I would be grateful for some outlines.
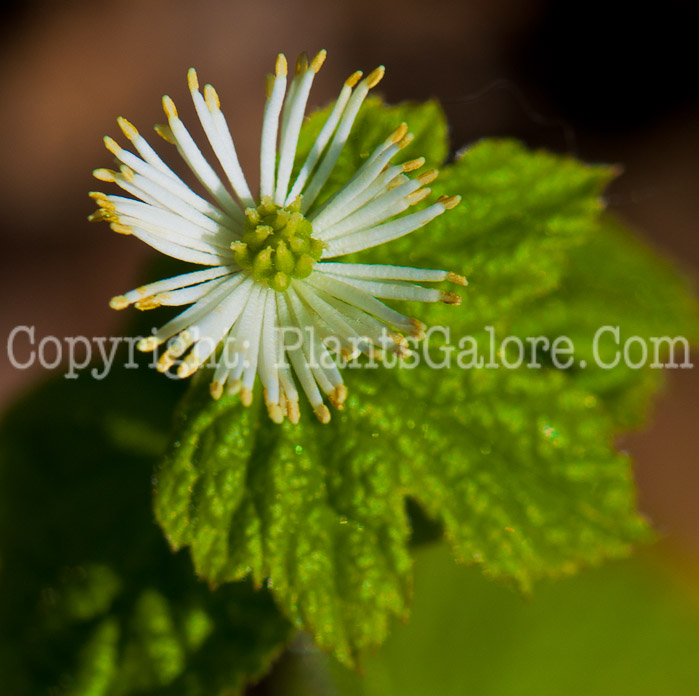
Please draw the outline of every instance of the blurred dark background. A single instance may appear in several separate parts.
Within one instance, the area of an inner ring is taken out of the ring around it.
[[[368,70],[383,62],[388,72],[380,90],[389,101],[438,97],[448,114],[454,150],[485,136],[517,136],[532,146],[573,154],[587,161],[622,163],[625,173],[609,190],[609,205],[696,278],[699,261],[699,84],[696,73],[698,3],[667,0],[660,4],[526,0],[449,0],[327,3],[320,0],[202,1],[164,0],[105,2],[18,0],[5,4],[0,32],[3,163],[0,202],[3,213],[0,323],[4,337],[18,324],[37,326],[37,336],[116,335],[123,317],[108,309],[108,298],[134,286],[149,252],[146,246],[85,221],[93,206],[85,193],[97,186],[90,171],[111,161],[100,140],[105,133],[117,135],[116,116],[125,115],[148,136],[152,124],[163,120],[159,96],[168,92],[191,120],[185,75],[191,64],[218,89],[244,165],[254,181],[263,98],[263,74],[271,69],[278,50],[293,59],[300,50],[328,49],[328,59],[310,99],[319,106],[334,97],[341,81],[356,68]],[[622,442],[635,456],[643,510],[654,520],[664,539],[659,549],[699,578],[699,475],[696,434],[699,417],[699,370],[672,371],[645,432],[626,436]],[[5,362],[0,367],[0,406],[41,375],[37,370],[17,371]]]

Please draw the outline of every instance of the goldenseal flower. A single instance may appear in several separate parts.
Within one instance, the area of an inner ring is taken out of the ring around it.
[[[187,378],[208,361],[216,361],[210,391],[216,399],[225,391],[239,393],[242,403],[249,406],[258,374],[271,420],[299,422],[297,379],[321,423],[331,420],[323,395],[338,409],[343,408],[347,392],[337,363],[338,355],[352,359],[363,353],[380,357],[384,350],[408,355],[405,336],[423,338],[425,325],[386,306],[381,300],[405,300],[459,304],[460,296],[415,284],[445,281],[465,285],[464,277],[443,270],[337,262],[331,259],[380,245],[413,232],[460,202],[458,196],[444,197],[416,212],[400,215],[427,197],[437,172],[432,170],[411,178],[406,175],[423,167],[424,157],[395,165],[390,161],[413,139],[404,123],[373,151],[345,186],[321,204],[316,204],[347,140],[362,102],[385,74],[381,65],[363,79],[360,70],[352,74],[345,82],[330,113],[304,161],[296,163],[296,151],[310,89],[327,53],[323,50],[310,61],[302,53],[287,91],[287,62],[283,54],[278,55],[274,75],[268,75],[261,141],[259,197],[254,197],[244,175],[215,89],[207,84],[201,93],[195,69],[189,69],[188,82],[195,108],[207,138],[225,176],[225,182],[203,156],[168,96],[162,98],[169,125],[156,125],[156,132],[174,146],[210,196],[210,201],[194,192],[168,167],[131,123],[120,117],[117,122],[138,156],[105,136],[105,145],[121,164],[119,171],[95,169],[96,179],[115,183],[134,198],[90,192],[100,208],[89,219],[109,222],[114,231],[135,236],[165,254],[207,268],[142,286],[110,300],[111,308],[122,309],[132,304],[143,310],[163,306],[192,305],[137,346],[146,352],[168,343],[157,365],[163,373],[177,363],[177,375]],[[292,182],[294,164],[301,165]]]

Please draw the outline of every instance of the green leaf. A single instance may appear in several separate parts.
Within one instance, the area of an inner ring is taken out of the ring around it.
[[[211,696],[239,693],[247,681],[260,676],[288,639],[291,627],[275,609],[267,591],[255,591],[248,582],[231,584],[213,592],[196,577],[188,556],[171,552],[151,516],[151,470],[167,441],[173,405],[183,389],[141,365],[139,370],[114,369],[104,381],[58,379],[44,385],[18,403],[5,416],[0,427],[0,678],[3,692],[17,696],[49,693],[55,696]]]
[[[205,378],[183,404],[174,445],[157,476],[156,513],[173,547],[190,546],[197,572],[215,584],[251,575],[257,585],[267,584],[282,611],[340,659],[352,664],[356,652],[385,638],[388,615],[405,616],[410,581],[405,496],[411,496],[442,524],[459,559],[480,564],[490,575],[515,578],[525,588],[537,577],[573,572],[581,564],[628,553],[630,544],[648,537],[644,521],[636,515],[628,457],[612,452],[610,423],[587,392],[572,389],[563,373],[509,375],[495,371],[443,371],[436,386],[426,370],[351,374],[348,408],[326,427],[313,422],[309,412],[301,425],[276,427],[257,409],[244,410],[233,397],[222,403],[208,400]]]
[[[234,397],[212,402],[205,387],[210,375],[203,374],[180,407],[172,446],[157,473],[156,515],[173,548],[189,547],[198,573],[214,585],[250,576],[257,586],[267,586],[283,614],[341,660],[353,665],[357,652],[384,640],[391,616],[405,617],[411,588],[409,539],[416,536],[405,508],[417,505],[435,526],[442,529],[458,559],[480,565],[485,573],[529,588],[536,578],[571,573],[581,566],[628,554],[633,544],[651,538],[646,523],[637,513],[629,458],[614,451],[613,441],[620,419],[576,373],[551,369],[463,369],[453,353],[451,368],[429,369],[423,350],[418,368],[409,359],[401,369],[346,370],[350,396],[345,410],[323,427],[306,411],[299,426],[275,426],[257,406],[245,411]],[[530,151],[514,141],[481,141],[444,170],[434,193],[461,194],[463,204],[412,235],[358,256],[364,261],[444,268],[468,273],[471,282],[461,308],[403,303],[399,309],[430,324],[451,328],[453,345],[471,335],[482,356],[489,348],[488,323],[506,335],[526,311],[553,298],[588,241],[604,233],[601,194],[614,169],[581,164],[570,158]],[[340,187],[391,127],[412,115],[369,101],[330,188]],[[433,157],[445,155],[444,129],[438,111],[414,112],[420,126],[416,143]],[[301,146],[307,149],[323,118],[315,115],[306,125]],[[424,348],[440,361],[445,338],[434,337]],[[605,288],[614,287],[614,255],[624,251],[611,249]],[[569,292],[583,298],[585,286],[578,283]],[[677,284],[668,289],[668,299],[682,293]],[[589,300],[602,305],[603,293]],[[527,329],[539,335],[535,320]]]
[[[527,589],[535,578],[572,572],[582,564],[599,562],[602,558],[628,554],[630,544],[647,538],[645,523],[636,513],[629,459],[613,452],[611,423],[587,392],[574,388],[564,374],[555,372],[443,369],[436,380],[429,377],[430,369],[425,367],[406,374],[377,373],[372,383],[352,384],[354,399],[336,427],[371,432],[386,454],[396,460],[408,493],[434,518],[442,521],[446,535],[460,561],[479,563],[488,575],[513,578]],[[398,400],[391,392],[405,395]],[[399,380],[392,388],[389,380]]]
[[[409,533],[397,471],[358,439],[329,443],[310,422],[303,428],[289,424],[276,427],[258,407],[245,410],[234,396],[216,403],[208,396],[207,374],[182,404],[176,430],[176,440],[157,475],[156,514],[174,548],[189,545],[198,574],[215,584],[251,576],[258,587],[266,583],[282,610],[299,627],[312,632],[321,647],[334,650],[338,658],[351,663],[357,650],[381,640],[386,634],[388,614],[405,615],[409,581],[410,558],[406,548]],[[339,453],[352,452],[352,442],[364,452],[360,458],[348,459]]]
[[[548,293],[557,286],[564,271],[567,254],[596,230],[603,205],[601,195],[604,187],[616,173],[611,167],[587,165],[576,160],[542,151],[529,151],[520,143],[510,140],[484,140],[461,152],[456,162],[443,170],[432,186],[436,195],[461,195],[461,203],[454,209],[436,219],[428,226],[401,240],[372,250],[370,261],[379,263],[394,262],[400,258],[410,265],[448,269],[467,276],[470,284],[464,296],[466,306],[445,323],[443,312],[435,319],[421,311],[429,323],[456,326],[463,333],[475,331],[487,324],[500,325],[524,304]]]
[[[362,656],[363,674],[352,673],[307,645],[288,657],[270,685],[270,694],[284,696],[423,696],[434,692],[446,696],[549,696],[572,695],[616,696],[620,694],[694,696],[699,672],[696,656],[699,651],[699,614],[691,582],[684,584],[655,558],[646,556],[583,572],[578,577],[540,586],[530,602],[484,579],[471,570],[453,565],[443,545],[420,550],[416,557],[415,605],[409,625],[396,624],[387,643],[378,652]]]
[[[691,362],[688,358],[686,347],[699,340],[699,310],[686,282],[666,260],[636,238],[617,220],[606,215],[601,226],[584,245],[571,253],[560,287],[549,296],[526,307],[516,319],[512,328],[514,334],[522,336],[544,335],[548,337],[569,336],[576,348],[576,362],[568,372],[580,386],[598,396],[615,417],[618,428],[629,428],[641,424],[647,411],[650,398],[661,382],[665,369],[688,369]],[[630,338],[628,354],[632,362],[628,365],[624,358],[625,345]],[[586,368],[580,368],[580,361],[585,361]],[[613,332],[618,326],[618,338]]]

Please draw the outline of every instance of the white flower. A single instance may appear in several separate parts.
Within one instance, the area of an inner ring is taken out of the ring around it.
[[[347,394],[336,360],[337,356],[378,355],[387,350],[404,356],[407,352],[404,334],[421,339],[425,325],[386,306],[379,299],[459,303],[459,296],[414,284],[447,280],[464,285],[464,277],[443,271],[384,265],[337,263],[331,259],[388,242],[413,232],[458,203],[459,197],[444,198],[416,212],[396,217],[430,194],[425,185],[437,176],[433,170],[411,179],[405,175],[425,164],[423,158],[392,166],[390,162],[411,139],[404,123],[376,148],[343,188],[321,205],[315,204],[341,153],[363,100],[385,73],[381,66],[364,78],[356,71],[345,83],[331,112],[293,182],[291,178],[301,126],[311,85],[326,56],[322,50],[311,62],[302,54],[287,92],[287,62],[282,54],[277,59],[275,73],[268,78],[260,152],[260,195],[255,199],[245,178],[215,90],[207,84],[201,95],[195,69],[189,70],[188,81],[196,112],[226,178],[222,179],[202,155],[167,95],[162,99],[169,126],[156,126],[156,131],[174,146],[210,195],[209,201],[195,193],[166,165],[133,126],[121,117],[118,123],[140,157],[105,137],[106,148],[121,162],[120,172],[96,169],[96,178],[115,183],[134,198],[91,192],[100,208],[90,219],[108,221],[116,232],[133,235],[165,254],[208,268],[143,286],[111,300],[114,309],[192,305],[137,346],[147,352],[169,342],[157,365],[164,372],[178,361],[177,375],[187,377],[209,360],[216,362],[210,393],[215,397],[238,392],[244,405],[250,405],[256,376],[260,376],[269,413],[274,422],[299,421],[298,393],[292,370],[321,422],[331,419],[322,392],[335,407],[342,408]],[[289,328],[303,330],[289,338]]]

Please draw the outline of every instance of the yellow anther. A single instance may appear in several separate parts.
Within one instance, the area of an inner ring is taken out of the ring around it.
[[[461,286],[467,286],[468,282],[466,278],[462,275],[457,274],[450,271],[447,276],[447,281]]]
[[[196,71],[192,66],[188,71],[187,76],[188,85],[191,92],[199,91],[199,83]]]
[[[136,309],[143,311],[154,309],[160,307],[162,303],[158,295],[152,297],[137,301],[134,305]]]
[[[178,118],[178,113],[175,105],[172,99],[168,96],[164,95],[162,99],[162,103],[164,111],[168,119],[173,119]]]
[[[206,84],[204,87],[204,97],[207,105],[210,111],[220,110],[220,100],[216,91],[211,84]]]
[[[298,57],[296,62],[295,71],[297,75],[301,74],[308,69],[309,63],[308,55],[304,50]]]
[[[321,404],[314,408],[315,415],[322,424],[326,424],[330,422],[331,415],[329,410],[325,404]]]
[[[385,73],[385,67],[382,65],[372,71],[366,78],[367,86],[370,89],[376,86],[380,82],[383,77]]]
[[[416,319],[410,319],[411,328],[410,335],[418,340],[422,340],[425,336],[425,331],[426,327],[423,323]]]
[[[343,384],[341,384],[336,387],[335,392],[335,396],[338,402],[342,404],[346,401],[348,391],[346,386]]]
[[[404,138],[403,138],[398,142],[396,144],[399,149],[403,149],[409,145],[414,139],[414,135],[411,133],[407,133]]]
[[[414,171],[424,166],[425,162],[426,161],[424,157],[420,157],[401,164],[403,172],[407,172]]]
[[[117,216],[113,211],[104,208],[100,208],[89,216],[88,219],[91,222],[111,222],[115,220]]]
[[[348,87],[352,88],[358,83],[362,76],[364,72],[357,70],[351,75],[347,79],[344,84]]]
[[[88,218],[91,221],[95,221],[118,222],[118,215],[112,210],[103,207]]]
[[[338,410],[343,410],[344,406],[347,396],[347,387],[343,384],[339,384],[328,397],[332,405]]]
[[[326,49],[322,49],[313,59],[311,62],[310,67],[317,74],[325,61],[327,53]]]
[[[129,226],[114,222],[110,224],[111,229],[115,232],[120,234],[127,235],[131,235],[133,232],[133,228]]]
[[[284,413],[280,405],[278,404],[267,403],[267,410],[270,418],[274,423],[278,424],[282,424],[284,419]]]
[[[117,172],[104,168],[100,168],[98,169],[94,169],[92,173],[95,178],[101,181],[112,183],[116,181],[118,177]]]
[[[409,182],[411,180],[403,174],[401,174],[389,182],[386,187],[388,191],[392,190],[405,183]]]
[[[137,344],[138,351],[145,352],[149,352],[155,350],[159,344],[158,339],[154,336],[142,338]]]
[[[361,350],[357,349],[350,350],[346,348],[342,348],[340,351],[340,354],[343,359],[347,361],[351,361],[355,359],[361,354]]]
[[[436,201],[440,203],[444,206],[445,210],[449,210],[453,208],[458,205],[461,200],[461,196],[459,195],[449,197],[447,196],[442,196]]]
[[[109,136],[105,136],[103,139],[105,146],[110,152],[116,156],[118,156],[122,150],[122,149],[114,139]]]
[[[389,332],[388,335],[397,345],[402,346],[407,346],[407,339],[403,335],[396,332]]]
[[[455,305],[460,305],[462,300],[460,296],[454,293],[446,292],[441,295],[440,301],[446,304]]]
[[[385,359],[385,354],[384,350],[370,346],[369,346],[366,351],[367,356],[371,359],[381,362]]]
[[[280,53],[277,58],[275,65],[275,74],[279,76],[286,76],[288,71],[288,67],[286,58],[283,53]]]
[[[403,123],[390,134],[389,139],[393,144],[398,144],[408,133],[408,127],[406,123]]]
[[[300,417],[300,413],[298,403],[299,402],[295,401],[287,400],[286,409],[286,413],[289,420],[293,425],[298,424]]]
[[[100,202],[101,205],[105,213],[111,213],[114,220],[118,222],[118,217],[116,214],[116,206],[110,200],[105,200]]]
[[[438,176],[439,172],[434,169],[424,172],[416,178],[424,185],[426,185],[434,181]]]
[[[213,399],[218,400],[220,399],[223,393],[223,386],[220,382],[212,381],[209,386],[210,393]]]
[[[135,139],[139,136],[139,133],[135,126],[123,117],[118,117],[117,122],[120,128],[126,137],[131,141]]]
[[[166,141],[171,144],[176,144],[176,140],[173,133],[171,129],[168,125],[164,124],[156,124],[154,127],[155,132],[160,136]]]
[[[122,310],[129,306],[129,302],[124,295],[120,295],[112,298],[109,303],[110,308],[117,310]]]
[[[101,222],[108,221],[109,215],[105,215],[105,210],[99,209],[87,217],[88,222]]]
[[[270,419],[277,424],[283,423],[286,404],[285,398],[282,391],[279,395],[279,403],[272,403],[269,399],[268,391],[265,387],[263,391],[264,400]]]
[[[240,393],[240,399],[243,406],[248,407],[252,404],[253,400],[253,391],[246,387],[242,387]]]
[[[200,363],[196,356],[190,354],[181,362],[177,370],[177,374],[179,378],[184,378],[188,377],[196,371],[200,365]]]
[[[193,341],[193,336],[189,330],[183,330],[171,343],[167,352],[176,358],[180,357],[186,350]]]
[[[157,363],[156,368],[158,372],[166,372],[174,364],[175,358],[167,350],[159,359]]]
[[[102,208],[105,213],[114,213],[116,210],[116,206],[106,198],[104,199],[100,199],[97,201]]]
[[[120,172],[125,180],[130,183],[134,181],[135,173],[132,169],[125,165],[120,166]]]
[[[234,395],[241,391],[242,385],[242,380],[237,379],[228,383],[227,391],[228,395]]]
[[[106,200],[106,196],[108,195],[102,192],[92,191],[88,193],[88,196],[92,199],[98,202],[102,200]]]
[[[429,196],[431,192],[431,188],[422,188],[413,192],[406,196],[406,199],[411,206],[416,204],[422,201]]]

